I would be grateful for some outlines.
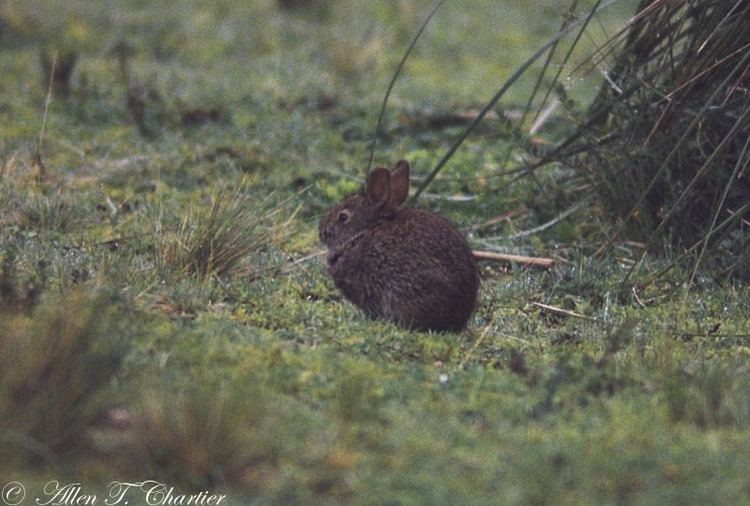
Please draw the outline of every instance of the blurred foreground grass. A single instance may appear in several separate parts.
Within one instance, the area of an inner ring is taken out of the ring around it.
[[[692,292],[681,291],[678,273],[639,297],[620,290],[619,281],[638,253],[638,245],[622,242],[607,259],[591,260],[591,251],[607,230],[597,209],[582,209],[554,227],[528,234],[576,200],[561,182],[572,177],[562,166],[516,182],[505,171],[523,162],[526,153],[499,119],[470,139],[435,182],[421,203],[444,214],[466,230],[473,245],[559,258],[559,268],[547,272],[483,265],[481,303],[469,331],[459,335],[418,333],[367,320],[336,293],[319,258],[300,261],[317,251],[316,223],[324,209],[358,187],[378,106],[392,69],[429,4],[421,1],[377,2],[131,2],[123,3],[33,1],[5,3],[0,11],[0,297],[0,480],[24,482],[37,496],[48,480],[77,481],[101,495],[111,480],[161,480],[188,494],[208,489],[226,492],[232,503],[485,504],[746,504],[750,502],[750,346],[750,299],[746,285],[699,280]],[[425,34],[394,93],[376,161],[412,160],[417,177],[424,177],[459,130],[434,126],[431,119],[478,109],[520,61],[558,30],[567,2],[486,2],[449,2]],[[68,96],[54,95],[40,147],[47,84],[42,52],[77,53]],[[563,118],[595,94],[594,76],[569,79]],[[633,4],[622,2],[588,34],[592,48],[623,22]],[[529,76],[503,103],[509,113],[521,110],[534,78]],[[564,121],[547,125],[533,141],[542,145],[568,128]],[[563,308],[586,318],[549,314],[536,302]]]

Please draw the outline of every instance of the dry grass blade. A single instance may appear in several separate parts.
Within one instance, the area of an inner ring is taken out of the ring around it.
[[[531,257],[519,255],[507,254],[478,250],[473,250],[472,252],[475,259],[482,261],[482,260],[509,263],[515,263],[527,266],[534,266],[548,269],[553,267],[555,263],[554,259],[542,257]]]
[[[543,311],[560,316],[570,317],[574,318],[583,319],[591,321],[595,321],[596,319],[573,311],[541,303],[535,302],[530,303],[536,307],[537,307]]]

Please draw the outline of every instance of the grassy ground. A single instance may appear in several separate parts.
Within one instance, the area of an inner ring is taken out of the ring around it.
[[[618,284],[639,250],[624,242],[607,258],[595,260],[592,253],[608,229],[592,205],[540,233],[522,233],[550,220],[579,197],[565,168],[557,167],[518,182],[505,173],[530,155],[497,119],[466,143],[421,200],[462,227],[475,247],[559,258],[558,267],[549,272],[483,264],[480,304],[469,329],[461,334],[422,334],[367,320],[337,293],[318,256],[317,222],[324,210],[358,187],[364,172],[368,141],[390,73],[430,4],[421,1],[315,3],[316,12],[284,10],[275,2],[130,2],[126,4],[29,0],[22,5],[7,1],[0,10],[0,297],[0,482],[21,481],[33,497],[50,480],[79,483],[103,497],[109,481],[160,480],[187,494],[209,489],[225,492],[232,503],[450,504],[750,504],[750,428],[750,298],[744,285],[700,279],[690,293],[667,280],[636,297]],[[417,177],[424,177],[460,130],[425,126],[425,119],[480,108],[511,70],[558,29],[567,2],[498,3],[489,1],[447,3],[425,35],[394,92],[376,162],[410,159]],[[79,53],[68,97],[54,95],[43,127],[47,87],[39,56],[44,47]],[[617,5],[588,35],[592,48],[625,19],[632,4]],[[595,76],[570,79],[567,97],[581,105],[593,95]],[[503,103],[508,111],[521,111],[533,81],[533,73]],[[563,119],[544,128],[532,141],[543,145],[569,128]],[[535,303],[561,307],[584,317],[550,314]],[[578,111],[574,103],[563,111],[568,120]],[[512,210],[509,220],[490,221]],[[649,258],[654,268],[666,259]]]

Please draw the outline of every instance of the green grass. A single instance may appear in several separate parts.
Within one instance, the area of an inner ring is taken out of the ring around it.
[[[161,480],[188,494],[208,489],[227,494],[232,504],[750,504],[750,429],[750,300],[746,284],[698,279],[690,292],[681,291],[682,272],[671,272],[636,298],[619,283],[640,251],[630,243],[617,244],[607,258],[593,259],[592,252],[610,230],[597,209],[588,208],[539,233],[508,238],[551,220],[576,200],[569,169],[554,166],[519,182],[502,173],[528,154],[498,121],[472,135],[420,200],[468,231],[473,246],[562,259],[551,272],[483,264],[480,303],[469,329],[461,334],[419,333],[368,320],[339,296],[319,257],[298,261],[318,251],[317,222],[325,210],[359,185],[377,112],[387,81],[429,2],[336,2],[312,15],[278,9],[275,2],[179,2],[176,7],[134,1],[108,12],[96,2],[47,1],[0,9],[0,127],[0,450],[0,479],[21,481],[37,497],[47,481],[79,482],[102,499],[110,480]],[[557,30],[568,3],[486,2],[448,2],[420,42],[394,90],[375,163],[409,158],[417,177],[425,177],[460,130],[411,128],[404,114],[417,116],[478,109],[520,62]],[[41,152],[46,174],[33,165],[47,90],[39,60],[41,46],[71,47],[80,52],[68,98],[52,98]],[[150,131],[145,133],[127,106],[128,92],[114,48],[119,39],[133,47],[127,62],[131,88],[144,90]],[[622,4],[591,32],[592,47],[630,14]],[[534,82],[533,73],[503,101],[503,108],[521,110]],[[596,93],[593,76],[568,91],[581,107]],[[564,135],[563,121],[542,130],[534,142],[545,144]],[[537,302],[575,311],[591,319],[565,317],[542,311]],[[645,259],[655,269],[670,262],[668,256]],[[491,219],[514,209],[512,219],[482,226]],[[42,387],[49,370],[61,379]]]

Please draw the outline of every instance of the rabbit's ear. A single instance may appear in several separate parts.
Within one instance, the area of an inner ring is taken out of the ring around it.
[[[396,208],[402,205],[408,196],[409,188],[409,164],[404,160],[400,160],[392,170],[391,175],[391,194],[390,201],[391,207]]]
[[[378,204],[382,202],[386,202],[390,199],[391,189],[391,174],[387,169],[379,167],[371,171],[368,175],[365,187],[365,192],[367,196],[373,203]]]

